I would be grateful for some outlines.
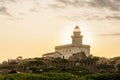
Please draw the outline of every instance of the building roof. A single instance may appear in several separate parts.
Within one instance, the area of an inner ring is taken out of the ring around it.
[[[53,55],[57,53],[58,54],[63,55],[59,52],[51,52],[49,53],[44,54],[41,56],[44,56]]]
[[[78,24],[75,28],[75,29],[79,29]]]
[[[72,47],[90,47],[90,45],[83,45],[71,44],[68,44],[64,45],[56,46],[55,49],[61,48]]]
[[[80,27],[79,29],[78,25],[74,28],[74,32],[80,32]]]

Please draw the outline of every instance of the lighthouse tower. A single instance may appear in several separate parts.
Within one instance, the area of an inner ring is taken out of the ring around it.
[[[72,44],[81,45],[82,45],[82,40],[83,36],[81,34],[80,29],[77,25],[74,30],[72,37],[71,35],[72,40]]]

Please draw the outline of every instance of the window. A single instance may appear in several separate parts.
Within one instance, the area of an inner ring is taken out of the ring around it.
[[[71,52],[71,49],[69,49],[69,52]]]
[[[66,48],[66,53],[68,51]]]

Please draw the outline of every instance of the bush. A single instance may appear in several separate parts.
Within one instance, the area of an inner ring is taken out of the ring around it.
[[[9,74],[5,76],[1,77],[3,78],[0,77],[0,80],[84,80],[82,79],[78,76],[74,75],[70,73],[65,73],[59,72],[61,73],[51,72],[45,72],[47,73],[37,74]]]
[[[120,75],[116,73],[106,73],[92,74],[81,76],[75,75],[71,73],[63,72],[65,73],[61,72],[45,72],[41,74],[30,74],[26,73],[22,74],[23,73],[17,74],[9,74],[4,76],[0,76],[0,80],[120,80]]]
[[[86,80],[120,80],[120,75],[116,73],[103,73],[101,74],[95,74],[86,76]]]

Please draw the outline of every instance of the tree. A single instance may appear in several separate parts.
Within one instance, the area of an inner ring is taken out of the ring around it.
[[[105,72],[110,72],[114,69],[114,65],[104,64],[100,64],[98,65],[97,66],[97,67],[100,71]]]
[[[18,72],[16,70],[12,70],[7,74],[13,74]]]
[[[117,65],[118,73],[120,73],[120,64]]]

